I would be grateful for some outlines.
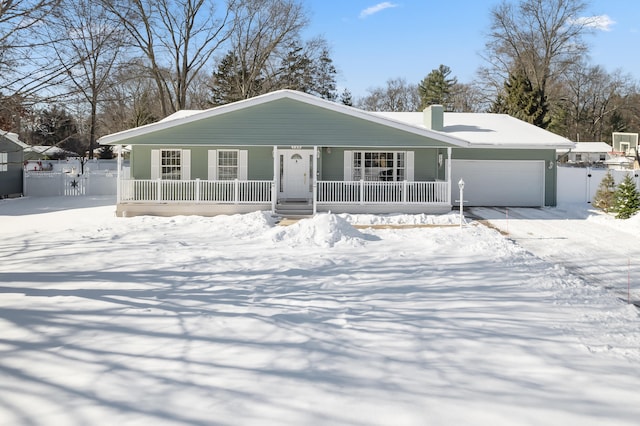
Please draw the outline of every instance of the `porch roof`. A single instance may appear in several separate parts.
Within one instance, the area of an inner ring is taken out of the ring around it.
[[[298,103],[300,110],[311,107],[317,107],[316,111],[323,111],[330,114],[334,117],[351,119],[350,123],[368,123],[369,128],[362,139],[378,134],[380,129],[398,135],[406,135],[406,142],[389,141],[388,145],[407,146],[415,146],[466,147],[470,146],[469,142],[457,136],[435,131],[403,121],[329,101],[307,94],[290,90],[282,90],[206,110],[185,110],[179,111],[155,123],[119,132],[101,137],[98,142],[103,145],[119,145],[152,144],[151,136],[170,131],[175,137],[175,131],[179,127],[184,130],[188,124],[193,129],[197,124],[218,117],[231,116],[231,113],[246,110],[255,107],[280,106],[283,99]],[[301,116],[274,115],[276,119],[270,122],[264,121],[260,123],[247,119],[242,124],[242,129],[235,122],[235,127],[230,126],[219,130],[220,136],[216,143],[243,145],[263,145],[271,143],[269,132],[284,132],[288,126],[295,132]],[[334,129],[322,122],[322,126],[315,125],[316,138],[306,138],[299,135],[301,145],[316,144],[321,140],[318,134],[324,132],[329,136],[323,140],[348,146],[347,133],[337,135],[337,132],[344,129]],[[247,136],[238,136],[237,131],[253,128],[256,139],[252,140]],[[317,114],[308,114],[305,118],[308,122]],[[191,142],[197,144],[203,144],[202,138],[195,142],[194,137]],[[188,140],[181,138],[181,144],[189,144]],[[279,140],[275,135],[271,135],[273,140]],[[210,137],[206,142],[213,143]],[[163,144],[156,139],[155,143]]]

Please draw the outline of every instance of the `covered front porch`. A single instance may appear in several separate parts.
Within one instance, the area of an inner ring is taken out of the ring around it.
[[[284,217],[312,215],[318,212],[383,214],[384,213],[439,214],[451,211],[451,148],[446,149],[447,156],[441,155],[438,160],[445,172],[442,179],[423,181],[415,180],[413,168],[413,151],[390,155],[390,151],[378,151],[377,157],[345,151],[343,163],[345,180],[323,179],[325,175],[334,176],[331,161],[321,158],[331,152],[331,147],[286,147],[274,146],[272,151],[273,165],[273,180],[242,179],[221,180],[215,179],[137,179],[126,177],[119,166],[117,201],[117,216],[158,215],[182,215],[193,214],[207,216],[267,210]],[[391,158],[381,162],[385,156]],[[376,157],[375,163],[370,157]]]

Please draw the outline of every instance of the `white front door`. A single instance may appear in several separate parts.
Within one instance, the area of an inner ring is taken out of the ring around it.
[[[283,200],[310,200],[312,193],[312,150],[290,149],[292,150],[279,150],[280,176],[280,183],[279,198]]]

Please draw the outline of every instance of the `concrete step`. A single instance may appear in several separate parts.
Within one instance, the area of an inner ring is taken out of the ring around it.
[[[280,203],[276,205],[275,209],[275,213],[280,216],[289,218],[294,217],[308,217],[313,215],[313,206],[306,202],[289,202],[285,203]]]

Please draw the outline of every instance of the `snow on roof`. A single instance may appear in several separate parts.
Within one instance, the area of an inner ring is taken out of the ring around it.
[[[574,148],[570,151],[573,153],[606,153],[612,151],[612,146],[604,142],[576,142]],[[564,149],[559,149],[558,152],[566,152],[570,150]]]
[[[68,151],[62,148],[55,146],[28,146],[28,144],[26,149],[25,147],[25,152],[33,152],[39,154],[53,155],[64,154],[72,154],[77,156],[78,154],[74,152]]]
[[[469,146],[468,142],[444,133],[434,131],[423,126],[415,126],[403,121],[359,109],[323,99],[309,94],[291,90],[280,90],[205,110],[187,110],[179,111],[157,122],[115,133],[101,137],[98,141],[100,145],[113,144],[128,140],[133,137],[146,134],[184,124],[231,112],[285,98],[320,107],[362,119],[441,141],[454,146],[465,147]]]
[[[617,157],[610,158],[604,161],[603,163],[607,165],[625,165],[630,164],[634,161],[624,156],[615,156]]]
[[[202,110],[180,110],[158,121],[159,122],[168,122],[174,120],[178,120],[184,118],[189,117],[195,114],[202,112]]]
[[[8,132],[0,130],[0,135],[4,137],[12,142],[25,149],[29,147],[29,145],[19,140],[18,133]]]
[[[444,112],[444,127],[440,133],[446,134],[470,142],[472,147],[545,148],[573,148],[574,143],[568,139],[505,114],[483,113],[468,113]],[[424,116],[422,112],[377,112],[376,114],[417,126],[426,127],[424,123]]]
[[[98,140],[100,144],[116,144],[136,136],[142,135],[226,113],[284,98],[290,99],[327,109],[430,138],[458,147],[517,148],[551,148],[573,148],[574,144],[570,140],[525,122],[504,114],[476,113],[444,113],[444,130],[436,131],[426,127],[424,123],[424,116],[422,112],[371,112],[329,101],[305,93],[289,90],[280,90],[206,110],[185,110],[179,111],[155,123],[104,136]]]

